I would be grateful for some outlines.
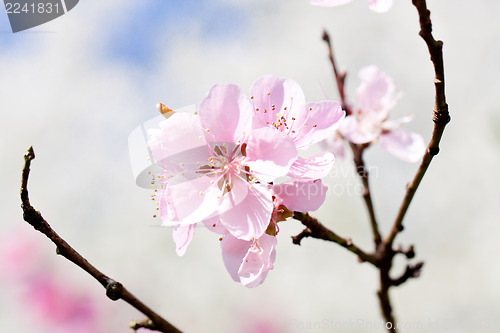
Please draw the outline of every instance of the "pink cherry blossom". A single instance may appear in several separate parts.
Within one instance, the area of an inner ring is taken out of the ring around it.
[[[421,136],[415,133],[409,132],[404,129],[400,128],[403,124],[410,121],[412,117],[407,116],[395,121],[388,120],[389,114],[399,97],[392,79],[375,66],[371,65],[362,69],[359,74],[361,81],[356,93],[357,100],[359,105],[352,115],[347,116],[339,130],[343,137],[356,144],[365,144],[379,140],[382,148],[386,150],[402,160],[409,162],[416,162],[422,157],[426,149],[425,144]],[[332,140],[337,145],[338,141]]]
[[[275,249],[277,242],[277,237],[265,234],[258,238],[249,241],[238,239],[228,234],[222,237],[221,245],[224,263],[231,277],[236,281],[247,287],[255,287],[261,284],[265,279],[269,270],[272,270],[276,255]]]
[[[26,296],[26,303],[31,311],[37,316],[39,321],[50,327],[52,332],[61,332],[90,333],[98,330],[96,309],[91,299],[83,294],[69,288],[62,281],[58,281],[49,275],[38,275],[30,284],[30,289]]]
[[[305,212],[314,211],[320,208],[326,197],[327,188],[320,179],[312,181],[310,180],[292,180],[279,184],[273,185],[273,192],[275,196],[275,206],[285,206],[288,210],[293,211]]]
[[[254,123],[261,126],[265,126],[288,136],[292,139],[298,149],[307,149],[313,144],[317,143],[333,135],[338,128],[345,115],[339,103],[332,101],[311,102],[307,104],[302,90],[296,82],[290,79],[278,78],[274,76],[263,76],[255,81],[251,88],[251,99],[255,117]],[[307,158],[298,157],[291,167],[289,175],[294,178],[317,179],[326,176],[330,171],[334,161],[334,156],[330,153],[325,151],[313,157]]]
[[[393,0],[367,0],[369,8],[375,12],[381,13],[386,12],[391,8],[393,4]],[[330,7],[342,5],[350,2],[353,0],[310,0],[310,5],[321,6]]]
[[[93,298],[84,291],[75,290],[75,286],[69,285],[65,279],[64,274],[48,269],[48,261],[39,250],[46,247],[43,239],[31,230],[27,231],[21,229],[10,231],[5,230],[0,239],[0,279],[13,295],[13,299],[9,300],[9,293],[2,295],[13,308],[22,307],[25,320],[38,329],[33,331],[61,333],[69,332],[82,333],[89,333],[102,331],[99,322],[101,318],[100,309]]]
[[[183,256],[186,251],[188,246],[192,240],[194,235],[194,232],[196,228],[196,224],[191,224],[186,226],[176,225],[173,230],[172,235],[174,241],[176,245],[176,252],[178,256]]]
[[[200,104],[198,115],[183,113],[175,113],[160,124],[160,129],[152,131],[149,144],[154,160],[165,169],[167,175],[160,202],[160,214],[164,225],[187,226],[217,216],[224,227],[235,237],[246,240],[258,238],[265,232],[273,210],[272,193],[268,183],[287,174],[298,155],[295,144],[288,135],[263,126],[253,125],[253,109],[249,100],[236,85],[214,85]]]

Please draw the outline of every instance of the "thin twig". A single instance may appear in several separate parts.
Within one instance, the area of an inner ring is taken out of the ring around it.
[[[92,265],[75,250],[51,228],[48,222],[44,219],[39,211],[36,211],[30,203],[27,186],[30,170],[31,161],[35,158],[34,149],[30,146],[24,157],[25,163],[22,174],[21,196],[23,215],[24,220],[51,240],[56,246],[57,254],[61,255],[81,268],[97,280],[106,290],[107,297],[114,301],[121,299],[129,304],[149,318],[151,325],[142,327],[161,332],[168,333],[180,333],[180,331],[152,310],[133,295],[120,283],[110,278],[101,272]]]
[[[403,220],[417,189],[429,166],[434,156],[439,153],[439,144],[445,128],[447,124],[451,119],[449,113],[445,95],[445,83],[443,59],[442,46],[443,48],[443,42],[439,40],[435,40],[432,34],[432,26],[430,16],[430,12],[427,8],[425,0],[413,0],[412,2],[418,11],[421,31],[419,33],[426,43],[434,66],[435,76],[434,82],[435,88],[435,104],[432,117],[434,124],[432,136],[427,149],[412,182],[408,184],[405,196],[399,210],[390,232],[384,242],[389,245],[391,245],[399,232],[403,230]]]
[[[368,180],[369,174],[364,162],[363,155],[364,149],[370,144],[364,145],[359,145],[350,143],[351,151],[352,149],[354,162],[358,174],[361,178],[364,190],[363,192],[363,196],[368,212],[376,249],[382,240],[376,218]],[[327,44],[329,53],[328,56],[331,63],[341,101],[342,107],[349,116],[352,112],[351,107],[347,101],[344,88],[345,84],[346,72],[340,73],[337,69],[332,46],[329,35],[325,30],[322,37]]]
[[[301,240],[306,237],[310,237],[330,241],[336,243],[357,255],[360,261],[364,262],[368,262],[376,266],[379,264],[376,256],[365,252],[355,245],[350,241],[352,240],[341,237],[320,223],[316,218],[312,217],[307,213],[299,212],[293,212],[293,218],[300,221],[306,228],[298,235],[292,238],[294,244],[300,245]]]
[[[346,111],[347,115],[351,115],[351,109],[349,105],[346,101],[344,86],[346,76],[345,72],[340,73],[338,72],[334,58],[333,48],[330,39],[329,35],[325,29],[323,32],[322,39],[327,43],[329,52],[328,56],[332,66],[333,72],[337,85],[338,90],[342,105],[342,109]]]

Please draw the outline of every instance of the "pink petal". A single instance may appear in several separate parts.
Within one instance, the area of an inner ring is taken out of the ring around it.
[[[298,157],[291,167],[288,175],[293,178],[310,179],[318,179],[326,176],[331,170],[333,166],[335,159],[333,154],[329,152],[325,151],[324,152],[309,158]]]
[[[320,143],[321,148],[327,151],[328,151],[332,152],[336,160],[343,160],[345,156],[344,147],[344,140],[338,130],[335,134],[329,137]],[[293,164],[292,166],[291,170],[292,168],[293,170]],[[316,177],[319,178],[323,178],[321,177]]]
[[[249,250],[243,260],[238,272],[242,285],[251,288],[255,287],[263,283],[268,273],[268,271],[274,268],[273,264],[275,260],[276,253],[275,252],[275,248],[277,241],[276,237],[265,234],[259,238],[253,246]]]
[[[316,6],[321,6],[330,7],[342,5],[348,3],[352,1],[353,0],[310,0],[310,4]]]
[[[305,98],[302,90],[296,82],[290,79],[284,79],[269,75],[261,77],[255,81],[251,88],[251,92],[253,108],[255,111],[255,116],[268,125],[269,125],[276,121],[278,113],[291,112],[296,108],[301,108],[305,103]]]
[[[422,137],[418,134],[401,129],[399,130],[389,132],[380,136],[380,143],[381,147],[402,160],[408,162],[416,162],[420,160],[425,152],[426,146]]]
[[[383,121],[388,115],[389,110],[393,108],[397,100],[396,88],[392,79],[386,74],[380,70],[377,66],[372,65],[360,69],[359,76],[361,83],[356,92],[356,94],[360,110],[365,113],[371,112],[376,113],[380,121]]]
[[[244,95],[239,87],[232,84],[226,85],[214,85],[199,105],[199,113],[200,121],[207,142],[227,142],[238,143],[242,141],[250,131],[252,127],[252,119],[253,111],[249,99]]]
[[[176,252],[178,256],[183,256],[185,253],[187,248],[193,237],[196,226],[196,224],[191,224],[187,226],[182,226],[178,225],[174,227],[172,234],[173,239],[176,245]]]
[[[277,242],[276,237],[265,234],[255,241],[246,241],[238,239],[230,235],[224,236],[221,244],[223,259],[225,265],[230,275],[236,282],[240,282],[247,287],[255,287],[263,282],[266,277],[269,270],[273,269],[273,265],[275,258],[275,247]]]
[[[360,125],[360,121],[354,116],[347,116],[344,120],[339,130],[342,135],[349,141],[356,144],[361,144],[370,142],[374,140],[380,135],[381,129],[376,126],[376,124],[366,124],[371,120],[365,119],[363,124]],[[371,125],[373,126],[366,126]]]
[[[284,205],[291,211],[296,211],[305,212],[317,210],[323,203],[325,199],[327,190],[327,186],[323,185],[321,180],[300,181],[298,180],[288,181],[282,184],[274,185],[272,189],[280,204]]]
[[[239,205],[219,215],[220,223],[234,236],[240,239],[249,240],[260,237],[266,230],[270,222],[271,216],[273,209],[272,194],[267,184],[256,183],[251,185],[247,196]]]
[[[257,175],[260,180],[270,182],[281,176],[285,176],[288,172],[291,166],[298,156],[295,144],[289,136],[274,129],[269,127],[265,127],[253,131],[247,142],[245,163],[249,166],[253,174]]]
[[[175,225],[179,224],[186,225],[199,222],[208,217],[216,210],[220,199],[221,193],[216,183],[212,183],[212,177],[202,176],[193,172],[185,172],[171,179],[168,184],[162,199],[167,201],[163,205],[168,208],[168,213],[162,214],[163,225]]]
[[[233,208],[241,203],[245,199],[248,194],[250,184],[245,180],[233,176],[230,181],[231,185],[231,190],[226,192],[222,195],[217,209],[218,213],[222,213],[227,211]]]
[[[209,218],[202,221],[206,228],[211,231],[220,235],[224,235],[228,233],[227,229],[220,223],[219,216],[214,216],[216,217]]]
[[[224,236],[221,242],[223,260],[227,270],[234,281],[240,282],[240,278],[238,272],[244,258],[253,242],[251,241],[240,240],[229,234]]]
[[[397,129],[402,126],[402,125],[411,121],[414,117],[414,115],[407,115],[403,117],[396,120],[387,120],[383,122],[382,126],[383,130],[387,130],[389,131]]]
[[[184,159],[185,163],[200,161],[200,153],[204,156],[208,156],[208,150],[203,135],[203,131],[200,124],[199,117],[188,113],[176,113],[159,124],[160,129],[150,130],[150,139],[148,146],[155,162],[164,167],[164,160],[170,157],[179,156]],[[186,153],[194,150],[199,152],[192,154]]]
[[[309,103],[301,111],[305,114],[304,121],[299,121],[299,117],[296,117],[296,120],[291,128],[291,133],[289,134],[294,140],[298,149],[306,149],[311,145],[319,142],[334,134],[339,127],[345,115],[345,111],[343,111],[339,103],[332,101],[324,101]]]
[[[391,8],[393,4],[393,0],[367,0],[368,2],[369,8],[374,11],[380,13],[386,12]]]

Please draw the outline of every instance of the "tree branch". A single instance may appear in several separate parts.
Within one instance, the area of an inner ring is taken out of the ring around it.
[[[435,87],[435,104],[432,117],[434,124],[432,136],[420,165],[411,183],[408,184],[405,196],[399,210],[392,227],[384,243],[391,245],[399,232],[403,230],[403,220],[416,191],[430,164],[434,156],[439,153],[439,144],[446,125],[451,119],[449,113],[445,95],[445,83],[443,57],[442,50],[443,42],[439,40],[435,40],[432,34],[432,26],[430,16],[430,12],[427,8],[425,0],[411,0],[418,11],[421,30],[419,34],[424,40],[427,45],[434,67],[435,75],[434,83]]]
[[[361,262],[368,262],[378,267],[378,261],[377,257],[371,254],[368,254],[352,243],[351,239],[342,238],[319,222],[316,218],[312,217],[307,213],[299,212],[293,212],[293,218],[300,221],[306,228],[299,235],[292,237],[294,244],[300,245],[300,243],[303,238],[310,237],[333,242],[345,248],[351,252],[357,255]]]
[[[369,176],[368,170],[366,169],[363,157],[363,150],[369,146],[369,144],[358,145],[356,144],[350,143],[351,151],[352,149],[354,162],[358,174],[361,178],[364,190],[363,192],[363,196],[368,212],[375,245],[376,248],[382,241],[375,215],[373,203],[370,190],[368,178]],[[345,97],[344,86],[346,75],[346,73],[339,73],[336,67],[336,64],[334,59],[333,50],[330,40],[329,34],[325,31],[323,31],[323,39],[327,44],[329,52],[328,55],[330,62],[332,66],[338,89],[341,100],[342,107],[348,115],[352,114],[352,110]]]
[[[166,333],[180,333],[180,331],[152,310],[133,295],[120,283],[110,278],[101,272],[92,265],[76,251],[63,239],[56,233],[42,216],[40,212],[35,210],[30,203],[27,186],[30,170],[31,161],[35,158],[34,149],[30,146],[24,157],[25,163],[22,174],[22,181],[20,194],[21,196],[23,215],[24,220],[51,240],[56,246],[56,250],[57,254],[61,255],[81,268],[97,280],[106,290],[107,297],[114,301],[121,299],[123,300],[148,317],[150,322],[149,326],[140,326],[148,329]]]

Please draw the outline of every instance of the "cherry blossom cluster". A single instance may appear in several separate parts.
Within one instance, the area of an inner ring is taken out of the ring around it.
[[[159,124],[160,128],[151,131],[148,145],[154,159],[163,169],[163,186],[159,204],[159,215],[164,226],[173,226],[173,236],[178,254],[183,255],[193,236],[197,223],[202,222],[208,229],[219,234],[224,263],[232,278],[248,287],[255,287],[263,282],[274,263],[278,229],[277,223],[291,216],[293,211],[307,212],[317,210],[324,201],[327,189],[320,179],[328,174],[334,162],[333,154],[326,151],[309,158],[299,156],[299,152],[335,134],[346,114],[338,103],[331,100],[307,103],[300,87],[294,80],[265,76],[258,79],[251,88],[248,98],[237,85],[214,85],[201,102],[196,114],[170,111],[161,105],[162,110],[168,118]]]
[[[389,120],[389,114],[400,97],[393,80],[376,66],[372,65],[360,69],[359,76],[361,82],[356,91],[356,99],[358,104],[354,111],[345,118],[336,134],[326,139],[322,144],[324,148],[333,152],[337,158],[342,158],[344,154],[344,140],[357,144],[366,145],[376,142],[380,142],[380,147],[402,160],[408,162],[418,162],[424,154],[426,147],[425,142],[419,134],[408,131],[400,126],[412,120],[413,116],[406,116],[396,120]]]
[[[153,158],[162,169],[159,209],[162,225],[173,227],[173,237],[178,255],[182,256],[192,239],[197,224],[201,222],[210,230],[219,234],[224,263],[232,278],[248,287],[254,287],[262,283],[274,264],[279,222],[291,217],[294,212],[316,211],[324,202],[327,188],[320,179],[330,172],[334,162],[334,154],[342,158],[344,141],[367,145],[379,140],[382,147],[403,160],[412,162],[420,159],[426,147],[420,135],[398,128],[412,117],[406,117],[396,121],[388,120],[389,112],[399,98],[393,81],[375,66],[368,66],[360,71],[361,84],[357,91],[358,108],[347,116],[339,103],[329,100],[307,103],[300,87],[295,81],[271,76],[260,77],[252,86],[248,98],[237,85],[214,85],[201,102],[196,113],[175,112],[160,104],[160,110],[166,119],[159,124],[160,128],[151,130],[148,145]],[[304,158],[298,154],[317,142],[327,149],[315,156]]]

